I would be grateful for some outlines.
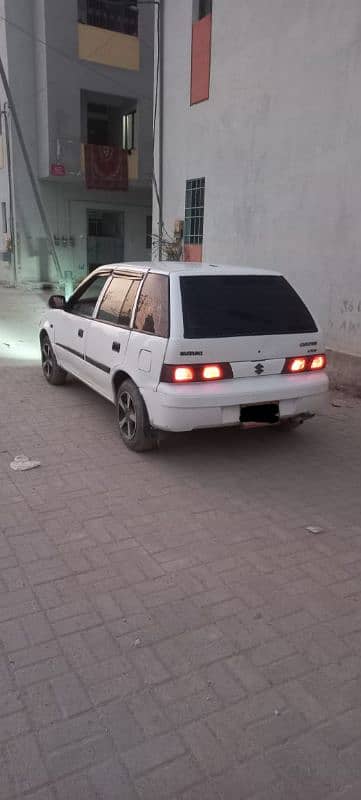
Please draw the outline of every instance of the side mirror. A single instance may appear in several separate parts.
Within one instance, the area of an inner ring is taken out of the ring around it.
[[[49,297],[48,306],[53,309],[64,309],[65,307],[65,297],[61,295],[53,295]]]

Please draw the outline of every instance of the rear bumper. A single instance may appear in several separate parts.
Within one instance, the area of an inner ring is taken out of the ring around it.
[[[161,430],[180,432],[199,428],[220,427],[240,424],[240,406],[264,403],[279,403],[280,418],[284,419],[321,412],[327,402],[328,382],[327,374],[323,373],[309,373],[302,375],[274,375],[221,381],[210,384],[176,385],[163,383],[159,384],[157,391],[142,391],[152,426]]]

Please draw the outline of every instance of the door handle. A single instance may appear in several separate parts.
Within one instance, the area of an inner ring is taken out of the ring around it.
[[[120,343],[115,341],[112,344],[112,350],[116,352],[120,352]]]
[[[78,335],[81,339],[82,338],[84,334],[84,330],[82,329],[78,329]]]

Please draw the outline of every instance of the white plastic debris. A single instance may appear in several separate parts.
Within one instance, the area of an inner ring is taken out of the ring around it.
[[[322,533],[324,529],[320,527],[314,526],[307,526],[306,530],[310,533],[313,534],[318,534]]]
[[[21,455],[16,456],[9,466],[15,471],[25,471],[33,469],[38,467],[41,465],[39,461],[29,459],[26,455],[21,454]]]

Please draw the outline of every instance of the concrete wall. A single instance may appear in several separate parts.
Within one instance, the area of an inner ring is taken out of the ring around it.
[[[86,208],[100,208],[124,212],[125,230],[124,259],[150,259],[150,252],[145,249],[146,216],[151,212],[153,30],[153,8],[144,6],[139,15],[139,34],[142,45],[140,71],[121,70],[78,59],[78,0],[67,0],[62,4],[55,0],[0,0],[0,13],[10,21],[0,26],[0,44],[8,65],[8,77],[26,144],[47,212],[52,233],[75,238],[75,248],[57,248],[62,269],[72,269],[75,281],[84,276],[87,268],[86,235]],[[138,181],[125,192],[86,191],[83,177],[49,178],[49,165],[56,161],[56,141],[58,137],[70,140],[80,164],[81,122],[81,89],[110,95],[137,98],[137,149],[139,160]],[[56,280],[57,276],[18,142],[12,125],[12,137],[16,214],[18,276],[20,282],[36,284]],[[7,170],[0,170],[0,201],[7,198]],[[7,282],[10,269],[0,258],[0,282]]]
[[[185,179],[206,176],[206,196],[203,259],[232,263],[245,263],[282,270],[300,290],[324,326],[330,348],[361,356],[361,178],[361,104],[358,97],[361,78],[361,5],[359,0],[298,0],[292,3],[281,0],[213,0],[211,81],[209,101],[189,107],[192,9],[192,0],[165,0],[165,37],[164,206],[166,227],[171,231],[175,218],[184,218]]]

